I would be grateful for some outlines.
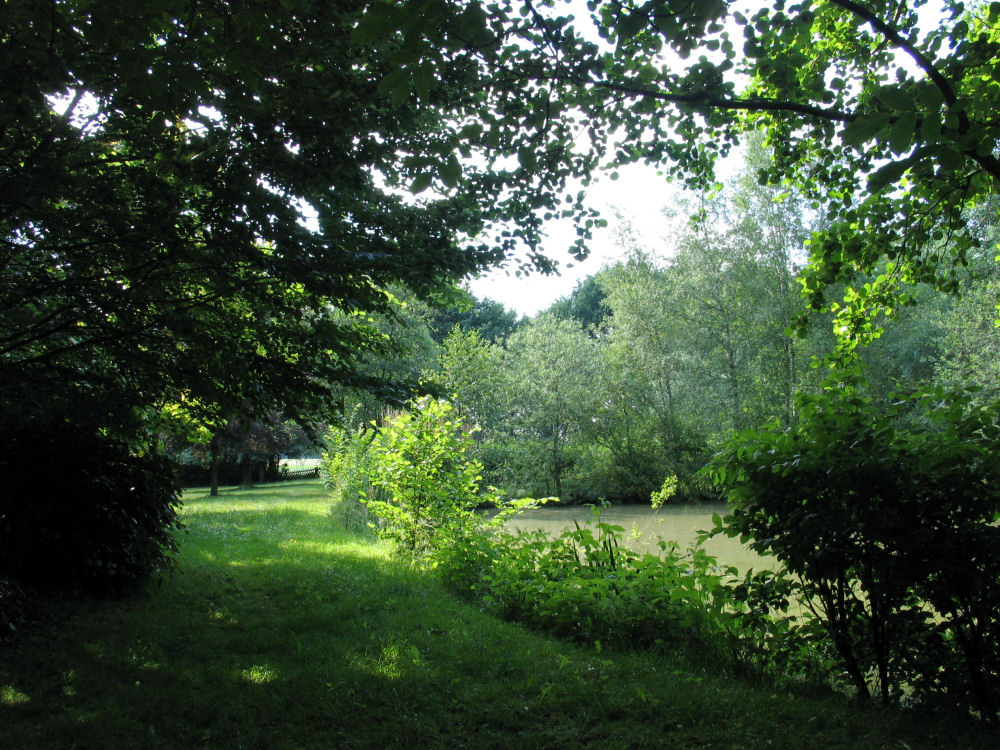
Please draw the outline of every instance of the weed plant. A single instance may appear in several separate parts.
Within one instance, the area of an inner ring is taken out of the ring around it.
[[[822,681],[834,667],[807,626],[800,625],[789,610],[794,582],[782,573],[751,571],[740,579],[734,567],[722,565],[697,545],[682,552],[676,543],[660,541],[660,555],[637,553],[622,544],[623,527],[601,521],[599,508],[595,508],[593,522],[567,530],[556,539],[540,531],[497,532],[482,528],[477,543],[459,543],[433,558],[446,582],[459,593],[476,600],[494,615],[585,644],[611,644],[617,648],[655,648],[698,653],[725,668],[772,682]]]

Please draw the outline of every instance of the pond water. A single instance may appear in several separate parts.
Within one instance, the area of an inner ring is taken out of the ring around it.
[[[697,505],[668,505],[655,510],[647,506],[633,505],[619,505],[601,509],[600,521],[624,527],[623,543],[632,549],[644,553],[659,553],[658,541],[677,541],[682,551],[695,542],[699,531],[713,528],[712,515],[716,513],[723,517],[727,511],[725,504],[701,504]],[[594,518],[592,508],[587,506],[568,506],[549,505],[525,511],[509,521],[506,527],[530,530],[540,529],[556,537],[564,530],[574,528],[574,520],[581,525]],[[734,538],[719,536],[706,541],[704,545],[707,552],[717,558],[720,563],[731,565],[743,572],[749,569],[775,568],[776,562],[773,558],[761,557]]]

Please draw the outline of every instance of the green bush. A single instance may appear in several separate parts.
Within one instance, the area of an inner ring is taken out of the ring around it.
[[[534,504],[534,500],[528,499],[505,503],[495,494],[485,494],[480,485],[482,465],[468,457],[472,442],[469,432],[450,403],[425,397],[413,402],[412,409],[388,420],[369,447],[365,465],[368,481],[379,494],[366,494],[364,499],[369,511],[376,516],[375,530],[380,536],[393,542],[402,553],[413,556],[428,555],[447,550],[488,528],[498,527],[511,513]],[[499,507],[499,513],[490,519],[477,510],[483,506]]]
[[[716,559],[697,546],[682,553],[676,544],[661,542],[661,555],[639,554],[620,544],[624,528],[601,522],[598,513],[592,523],[569,530],[554,539],[541,532],[498,533],[482,539],[473,559],[478,563],[479,579],[470,585],[478,599],[499,616],[581,642],[640,648],[658,645],[692,651],[737,667],[745,674],[777,680],[825,676],[824,656],[814,649],[811,637],[788,612],[795,582],[786,575],[767,571],[737,578],[735,569],[718,565]]]
[[[755,550],[775,554],[802,583],[802,592],[859,696],[880,695],[883,700],[933,701],[973,707],[984,717],[996,717],[1000,695],[1000,464],[1000,427],[997,408],[973,407],[965,395],[941,392],[898,399],[882,410],[864,395],[864,378],[854,370],[826,383],[822,392],[797,396],[798,421],[786,429],[776,424],[735,436],[713,464],[713,477],[730,501],[732,513],[718,529],[750,539]]]
[[[450,404],[426,398],[413,403],[413,410],[388,419],[380,431],[331,432],[327,439],[326,472],[335,493],[334,507],[364,507],[372,515],[371,527],[405,555],[417,557],[435,567],[449,588],[465,598],[474,598],[500,616],[582,642],[634,647],[658,644],[687,650],[693,647],[713,658],[722,658],[750,673],[775,677],[815,675],[820,657],[787,609],[794,584],[787,576],[768,572],[737,579],[733,568],[723,568],[699,546],[681,553],[675,544],[661,543],[661,555],[641,555],[620,544],[624,528],[602,522],[597,514],[592,525],[579,526],[554,540],[541,532],[509,534],[501,526],[508,516],[537,502],[527,499],[504,503],[479,488],[481,464],[468,458],[472,439]],[[676,489],[677,479],[667,477],[657,498],[668,500]],[[495,516],[483,513],[483,503],[500,506]]]
[[[135,455],[123,446],[94,432],[67,423],[4,424],[5,448],[0,454],[0,473],[6,483],[0,498],[0,576],[27,587],[49,591],[77,591],[95,594],[111,594],[125,592],[167,567],[177,546],[172,531],[178,527],[179,490],[170,461],[159,457]]]

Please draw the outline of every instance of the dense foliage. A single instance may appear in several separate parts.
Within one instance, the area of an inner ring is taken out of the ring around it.
[[[372,464],[373,458],[370,448],[376,434],[369,425],[363,424],[347,428],[335,426],[330,428],[324,438],[324,451],[322,456],[321,475],[326,485],[331,491],[330,517],[337,527],[365,536],[372,536],[378,519],[367,508],[368,501],[386,500],[386,496],[371,484]]]
[[[176,491],[165,463],[147,453],[164,423],[219,462],[228,427],[237,423],[244,472],[269,422],[343,408],[361,387],[400,403],[417,388],[453,396],[454,407],[430,398],[383,424],[371,442],[349,431],[332,442],[331,479],[364,453],[365,482],[335,480],[344,498],[365,492],[380,531],[413,554],[428,550],[462,582],[494,581],[499,603],[542,621],[564,606],[567,632],[592,639],[604,626],[594,607],[638,626],[675,627],[674,598],[694,591],[679,620],[701,609],[723,618],[753,596],[780,603],[789,581],[746,579],[719,605],[677,572],[677,557],[663,567],[616,553],[613,533],[597,540],[584,529],[560,546],[487,534],[475,512],[481,472],[516,495],[557,493],[573,500],[643,500],[676,481],[679,498],[709,493],[697,470],[735,429],[715,476],[735,504],[728,528],[777,553],[794,575],[859,695],[945,697],[994,718],[998,711],[995,425],[995,267],[987,267],[1000,173],[1000,3],[943,1],[937,18],[923,0],[725,2],[596,1],[577,8],[556,0],[343,0],[56,2],[13,0],[0,9],[0,399],[13,457],[54,468],[37,499],[23,482],[4,498],[0,576],[40,587],[121,590],[162,567],[172,544]],[[578,256],[597,220],[579,192],[603,169],[636,162],[663,164],[690,186],[711,187],[715,161],[751,132],[765,135],[733,196],[703,201],[664,259],[637,248],[546,314],[522,325],[488,304],[464,316],[431,315],[424,302],[454,303],[459,278],[502,260],[552,268],[538,248],[547,220],[575,221]],[[520,584],[539,570],[566,572],[543,612],[520,600]],[[936,393],[930,400],[892,398],[899,386]],[[806,365],[833,353],[834,381]],[[956,393],[970,379],[984,389],[975,400]],[[931,296],[941,290],[968,292],[960,304]],[[865,382],[844,366],[857,356],[867,369]],[[437,346],[451,317],[465,324]]]
[[[707,658],[724,661],[757,676],[785,679],[792,675],[814,677],[828,667],[821,652],[811,647],[808,631],[797,626],[788,611],[793,582],[781,574],[751,572],[741,579],[734,568],[722,568],[699,547],[680,553],[676,544],[661,542],[661,555],[637,554],[621,544],[624,528],[602,522],[596,507],[594,522],[552,539],[541,533],[506,532],[502,523],[514,513],[537,503],[530,499],[503,503],[479,490],[477,472],[481,467],[466,456],[470,441],[453,407],[442,401],[422,398],[411,410],[386,419],[379,432],[331,430],[325,464],[329,483],[334,489],[331,511],[335,524],[352,529],[363,515],[374,531],[407,557],[432,565],[456,594],[476,600],[495,614],[595,646],[693,648]],[[662,493],[668,496],[674,484],[667,482]]]
[[[968,229],[965,210],[994,192],[1000,169],[996,153],[1000,128],[993,116],[1000,99],[1000,4],[944,1],[937,15],[925,1],[903,4],[887,0],[746,4],[738,2],[671,3],[654,1],[588,2],[588,14],[554,0],[469,5],[441,0],[410,0],[366,17],[363,29],[365,39],[398,38],[412,60],[391,82],[396,91],[423,90],[420,82],[458,59],[475,61],[481,70],[478,121],[487,140],[516,154],[522,167],[545,170],[573,169],[586,176],[598,162],[668,162],[668,171],[699,187],[712,184],[714,162],[748,132],[763,131],[775,149],[775,159],[759,171],[770,184],[793,183],[815,202],[825,221],[810,245],[810,265],[804,277],[812,306],[822,308],[832,285],[847,284],[838,313],[847,349],[877,330],[876,311],[896,307],[900,280],[926,280],[948,289],[954,285],[953,261],[962,262],[977,240]],[[894,262],[890,272],[858,284],[855,276],[875,271],[887,253]],[[454,36],[478,40],[471,46],[448,44]],[[503,106],[515,95],[519,110]]]
[[[470,439],[461,422],[452,416],[453,408],[446,402],[425,398],[416,403],[413,410],[399,414],[385,425],[373,442],[370,480],[373,487],[383,490],[385,499],[365,497],[369,510],[379,518],[378,534],[391,540],[409,554],[416,555],[441,546],[443,538],[462,535],[461,529],[475,523],[475,509],[483,500],[479,484],[481,466],[465,456]]]
[[[954,703],[966,702],[991,720],[997,717],[1000,683],[1000,527],[1000,470],[995,459],[1000,445],[996,405],[972,407],[962,395],[940,391],[899,400],[882,410],[862,391],[857,372],[846,372],[826,384],[820,393],[797,396],[798,420],[786,429],[776,424],[736,434],[713,464],[713,478],[725,491],[733,512],[725,521],[725,532],[751,540],[752,549],[773,554],[802,582],[803,599],[821,621],[859,695],[875,690],[887,702],[909,691],[911,701],[945,696]]]
[[[622,543],[625,528],[601,521],[598,508],[592,523],[566,531],[556,540],[541,532],[494,535],[491,541],[491,565],[483,569],[468,591],[496,614],[585,643],[623,647],[688,649],[715,660],[724,660],[748,674],[782,680],[793,676],[814,678],[829,667],[788,611],[792,580],[767,572],[738,577],[735,569],[718,565],[717,560],[696,546],[682,552],[675,543],[660,542],[660,554],[637,554]]]
[[[412,403],[408,410],[385,416],[381,424],[360,425],[356,431],[333,428],[327,435],[324,469],[328,484],[334,488],[333,519],[348,528],[357,525],[357,518],[370,518],[369,525],[379,536],[388,540],[409,557],[450,553],[452,547],[484,529],[498,527],[512,512],[535,504],[535,499],[504,501],[492,489],[482,488],[482,465],[469,455],[471,429],[454,407],[446,401],[424,397]],[[489,519],[478,510],[489,507],[496,511]]]
[[[176,543],[173,533],[178,526],[179,491],[170,463],[161,457],[133,455],[124,445],[67,422],[13,423],[4,419],[5,450],[0,455],[0,471],[4,478],[4,491],[0,495],[0,576],[34,589],[109,594],[129,591],[169,565]]]
[[[640,247],[623,230],[625,260],[605,268],[543,314],[527,320],[510,336],[492,344],[474,330],[455,330],[441,345],[437,370],[426,373],[480,428],[474,447],[490,481],[514,495],[558,495],[566,501],[646,502],[671,475],[679,479],[678,498],[697,501],[711,495],[696,474],[732,429],[774,418],[790,420],[794,390],[817,379],[809,360],[832,349],[832,337],[825,326],[814,326],[804,338],[792,339],[784,332],[803,308],[794,277],[808,231],[800,196],[761,186],[752,179],[752,163],[768,158],[758,143],[747,151],[751,164],[724,191],[700,208],[706,219],[691,225],[682,206],[674,206],[676,233],[659,248]]]
[[[4,250],[0,291],[0,394],[4,409],[25,414],[69,414],[137,442],[146,439],[148,411],[173,402],[205,421],[285,409],[291,417],[330,400],[331,384],[387,388],[397,381],[394,373],[374,373],[364,365],[369,355],[391,348],[391,341],[369,325],[366,313],[391,310],[390,284],[401,284],[425,299],[437,297],[459,279],[538,235],[533,221],[511,226],[505,238],[476,237],[494,220],[530,216],[538,206],[535,179],[528,171],[463,174],[451,124],[477,100],[475,65],[458,59],[435,69],[433,87],[419,86],[421,96],[400,95],[392,83],[405,69],[409,53],[393,40],[363,40],[359,23],[377,14],[360,0],[332,3],[301,0],[253,3],[115,2],[42,3],[18,0],[0,9],[3,122],[0,133],[0,241]],[[412,201],[398,191],[431,163],[441,166],[437,193]]]

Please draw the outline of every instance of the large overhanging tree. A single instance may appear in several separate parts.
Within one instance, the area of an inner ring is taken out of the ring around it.
[[[454,135],[471,133],[461,114],[474,108],[478,97],[476,61],[459,57],[435,67],[433,84],[416,97],[402,95],[390,85],[411,54],[391,37],[371,44],[352,31],[369,11],[361,1],[268,0],[252,3],[153,0],[149,2],[12,0],[0,8],[0,404],[6,415],[68,414],[127,436],[135,433],[135,415],[166,401],[181,401],[206,414],[308,404],[328,391],[331,383],[382,386],[364,375],[364,360],[384,342],[366,322],[366,314],[390,309],[389,284],[400,283],[430,298],[464,275],[498,260],[517,245],[537,246],[537,221],[515,221],[556,200],[552,185],[538,192],[528,170],[489,170],[463,175]],[[415,202],[407,189],[430,162],[438,166],[437,188]],[[474,238],[505,216],[516,220],[491,242]]]
[[[810,243],[811,262],[802,279],[814,307],[829,305],[827,288],[888,267],[874,282],[852,284],[839,303],[838,328],[848,349],[872,331],[871,313],[898,305],[901,281],[931,281],[945,289],[954,287],[954,263],[963,263],[975,240],[965,224],[966,209],[996,190],[1000,169],[997,150],[1000,117],[1000,4],[943,1],[934,9],[924,0],[813,0],[759,3],[716,0],[637,0],[587,3],[532,0],[485,3],[412,0],[404,3],[371,2],[358,35],[367,40],[393,38],[412,54],[410,62],[387,81],[394,91],[420,90],[455,56],[478,60],[483,78],[480,96],[485,141],[516,154],[521,164],[548,174],[566,169],[565,154],[575,151],[579,165],[655,162],[695,187],[712,184],[712,166],[749,130],[765,130],[776,159],[760,178],[776,184],[790,180],[825,214],[825,227]],[[466,26],[478,18],[483,37],[457,51],[447,46],[455,28]]]
[[[400,281],[427,297],[445,283],[526,246],[529,259],[546,266],[537,245],[545,220],[571,214],[584,240],[593,221],[569,185],[587,182],[601,165],[656,162],[695,185],[712,182],[712,164],[748,129],[766,129],[777,158],[764,179],[794,181],[826,215],[826,230],[813,238],[805,283],[815,306],[826,305],[825,288],[894,262],[875,282],[850,286],[838,323],[851,343],[870,325],[868,311],[893,304],[899,279],[932,279],[943,287],[972,244],[963,211],[996,187],[1000,100],[1000,4],[964,6],[945,0],[938,17],[920,20],[921,2],[775,1],[764,6],[708,0],[566,3],[547,0],[497,2],[264,0],[253,4],[156,0],[146,3],[13,0],[0,9],[3,80],[0,131],[0,217],[3,263],[0,291],[0,362],[5,406],[123,412],[172,397],[207,405],[306,400],[334,381],[361,382],[358,353],[377,343],[357,313],[386,308],[385,286]],[[314,228],[304,226],[301,205],[315,211]]]

